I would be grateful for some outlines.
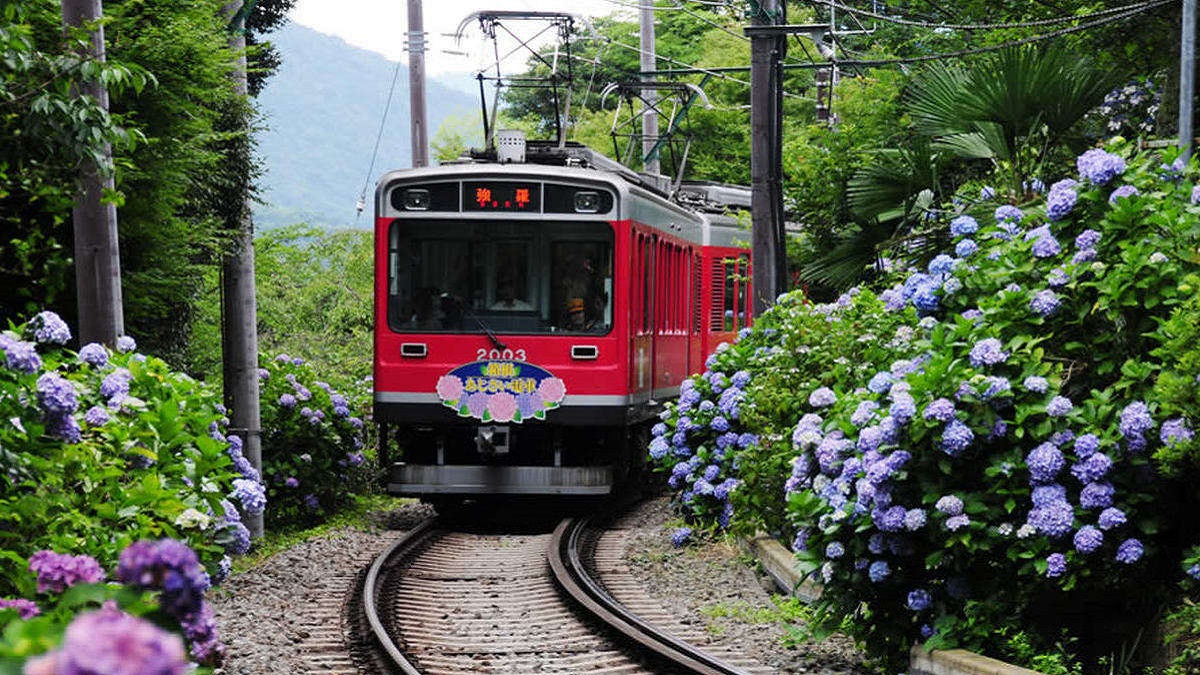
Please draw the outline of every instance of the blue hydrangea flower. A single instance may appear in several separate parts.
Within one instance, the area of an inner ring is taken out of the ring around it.
[[[248,513],[259,513],[264,510],[267,502],[266,495],[262,485],[254,480],[240,479],[234,479],[232,496],[241,503],[244,511]]]
[[[1115,558],[1118,562],[1125,564],[1132,564],[1137,562],[1142,556],[1144,552],[1144,548],[1141,542],[1133,537],[1124,541],[1118,548]]]
[[[1192,205],[1200,204],[1200,185],[1195,185],[1192,189],[1189,201]]]
[[[993,199],[995,197],[996,193],[994,188],[990,186],[985,186],[981,188],[980,195],[981,200],[986,201]]]
[[[1035,313],[1043,317],[1048,317],[1054,314],[1060,308],[1060,297],[1053,291],[1048,289],[1035,292],[1030,301],[1030,309]]]
[[[78,406],[77,396],[73,383],[53,372],[47,372],[38,378],[36,385],[38,402],[48,418],[59,418],[67,416],[74,412]]]
[[[979,248],[978,244],[970,238],[959,241],[955,248],[955,254],[960,258],[967,258],[977,252]]]
[[[1090,525],[1087,525],[1080,528],[1076,533],[1073,541],[1075,549],[1081,553],[1087,554],[1095,551],[1103,544],[1104,538],[1102,531]]]
[[[1057,483],[1039,485],[1034,487],[1031,492],[1031,501],[1035,507],[1043,507],[1055,502],[1065,502],[1067,497],[1067,491],[1065,486]]]
[[[833,390],[827,387],[822,387],[813,391],[808,398],[809,405],[816,408],[824,408],[832,405],[837,402],[837,397]]]
[[[961,215],[950,221],[950,233],[955,237],[967,235],[975,233],[978,229],[978,223],[974,218],[968,215]]]
[[[1040,237],[1033,243],[1032,250],[1033,255],[1038,258],[1048,258],[1058,255],[1061,251],[1061,247],[1056,238],[1051,235],[1047,234]]]
[[[831,559],[840,559],[845,553],[845,547],[839,542],[834,542],[828,543],[825,553],[826,558]]]
[[[927,515],[924,509],[914,508],[908,510],[905,515],[904,522],[904,528],[909,531],[917,531],[927,523]]]
[[[1027,516],[1027,523],[1040,533],[1052,537],[1061,537],[1067,535],[1073,529],[1074,517],[1074,509],[1067,501],[1052,501],[1044,505],[1033,508]]]
[[[946,529],[953,532],[967,526],[970,522],[969,517],[965,514],[960,514],[949,518],[946,520],[945,525]]]
[[[1080,493],[1080,506],[1086,509],[1103,509],[1111,506],[1113,497],[1115,490],[1114,486],[1108,482],[1093,482],[1084,486]]]
[[[670,451],[670,446],[666,439],[660,436],[656,436],[649,445],[649,455],[656,460],[663,458]]]
[[[135,351],[137,348],[137,343],[133,337],[126,335],[122,335],[117,338],[115,346],[117,351],[123,353],[127,353]]]
[[[940,446],[943,452],[952,457],[956,457],[970,447],[975,435],[968,425],[959,420],[955,419],[946,426],[943,432]]]
[[[1090,433],[1081,435],[1075,439],[1075,451],[1078,457],[1085,458],[1097,451],[1100,445],[1100,439],[1095,435]]]
[[[883,580],[889,576],[891,572],[890,568],[887,562],[883,560],[876,560],[871,563],[868,569],[868,575],[871,581],[877,583]]]
[[[889,408],[889,412],[891,416],[901,423],[908,422],[916,413],[916,408],[914,398],[906,393],[895,397],[894,401]]]
[[[1098,519],[1098,526],[1105,531],[1124,525],[1127,519],[1125,513],[1121,510],[1115,507],[1108,507],[1103,510]]]
[[[1164,422],[1160,435],[1160,439],[1164,445],[1169,447],[1179,443],[1185,443],[1191,441],[1195,435],[1183,418],[1175,418]]]
[[[1056,578],[1061,576],[1066,572],[1067,564],[1065,556],[1061,553],[1053,553],[1046,558],[1047,568],[1045,573],[1048,578]]]
[[[673,546],[677,548],[681,547],[690,541],[694,531],[688,527],[680,527],[674,531],[671,538]]]
[[[1048,388],[1048,382],[1045,377],[1035,376],[1029,376],[1024,380],[1023,385],[1025,389],[1031,392],[1041,394],[1045,393]]]
[[[1115,189],[1109,196],[1109,202],[1114,205],[1118,199],[1125,198],[1129,198],[1138,195],[1139,191],[1135,186],[1126,184]]]
[[[939,398],[929,404],[923,413],[923,417],[928,420],[934,420],[945,423],[954,419],[956,410],[954,403],[946,398]]]
[[[30,321],[29,326],[33,332],[33,336],[36,342],[64,345],[71,339],[71,333],[69,327],[57,314],[51,311],[42,311]]]
[[[938,511],[950,516],[962,515],[964,506],[962,501],[959,497],[952,495],[944,495],[936,502],[935,507]]]
[[[938,254],[929,264],[928,270],[930,274],[937,275],[946,275],[952,272],[956,264],[955,259],[948,255],[944,254]]]
[[[1045,442],[1038,446],[1027,455],[1025,459],[1031,475],[1031,479],[1039,483],[1051,483],[1066,463],[1060,450],[1051,443]]]
[[[1105,454],[1097,452],[1093,452],[1078,462],[1072,467],[1071,472],[1080,482],[1085,484],[1096,482],[1106,477],[1113,465],[1113,461]]]
[[[883,510],[877,510],[872,513],[872,519],[875,524],[881,531],[888,532],[898,532],[903,529],[907,511],[903,506],[893,506]]]
[[[1074,407],[1070,399],[1062,396],[1055,396],[1047,405],[1047,414],[1053,417],[1063,417],[1070,413]]]
[[[710,423],[710,427],[714,432],[723,433],[730,430],[730,425],[728,421],[725,417],[719,415],[714,417]]]
[[[1028,183],[1028,189],[1036,193],[1040,193],[1045,191],[1046,187],[1043,181],[1037,178],[1032,178]]]
[[[1070,277],[1062,268],[1056,268],[1051,271],[1047,278],[1047,284],[1053,288],[1059,288],[1069,283],[1070,281]]]
[[[871,400],[864,400],[859,403],[851,417],[851,423],[858,427],[862,427],[868,423],[876,416],[875,413],[879,408],[878,402]]]
[[[1092,229],[1086,229],[1076,237],[1075,242],[1076,247],[1080,250],[1093,249],[1098,244],[1102,237],[1101,233]]]
[[[1134,401],[1125,407],[1120,414],[1119,429],[1126,439],[1140,438],[1148,431],[1155,426],[1147,405],[1141,401]]]
[[[1063,188],[1058,190],[1052,189],[1047,197],[1046,206],[1046,211],[1047,217],[1052,221],[1057,221],[1062,219],[1070,213],[1077,201],[1077,194],[1075,190],[1071,188]]]
[[[105,366],[108,360],[108,351],[106,347],[99,343],[90,343],[81,347],[78,353],[78,357],[80,361],[98,368]]]
[[[919,612],[928,608],[933,600],[930,595],[925,589],[916,589],[908,593],[907,598],[907,607],[914,612]]]
[[[84,421],[93,426],[101,426],[105,424],[111,419],[106,409],[101,406],[93,406],[84,414]]]
[[[1085,152],[1077,158],[1076,164],[1081,176],[1095,185],[1105,185],[1118,175],[1122,174],[1126,168],[1125,160],[1119,156],[1097,148],[1093,148]]]
[[[996,365],[1002,363],[1008,358],[1009,354],[1003,350],[1003,346],[1000,340],[995,338],[987,338],[980,341],[973,346],[970,352],[969,357],[971,365],[977,368]]]
[[[877,394],[882,394],[888,390],[895,379],[890,372],[882,371],[872,377],[869,382],[867,387],[870,392]]]
[[[1018,208],[1012,205],[1005,204],[998,207],[994,213],[994,217],[997,222],[1019,222],[1024,218],[1024,213]]]

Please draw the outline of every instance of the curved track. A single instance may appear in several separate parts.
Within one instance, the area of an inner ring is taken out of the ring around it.
[[[703,652],[630,612],[606,587],[601,569],[611,567],[612,551],[605,552],[603,531],[584,520],[566,519],[551,534],[481,534],[443,530],[435,519],[425,522],[394,545],[374,562],[364,580],[363,606],[380,662],[386,662],[391,670],[408,675],[456,675],[466,673],[694,673],[706,675],[744,675],[751,672]]]

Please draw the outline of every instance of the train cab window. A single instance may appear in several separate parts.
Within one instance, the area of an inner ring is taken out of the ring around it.
[[[397,218],[389,229],[387,320],[390,328],[397,333],[453,333],[542,334],[560,332],[607,333],[613,324],[613,228],[606,222],[588,223],[574,222]]]

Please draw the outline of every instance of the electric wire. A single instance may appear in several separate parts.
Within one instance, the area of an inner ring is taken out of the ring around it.
[[[396,60],[392,79],[374,146],[368,171],[365,177],[363,187],[357,205],[356,223],[361,216],[365,203],[367,191],[374,169],[381,141],[385,128],[388,115],[401,68],[402,61]]]
[[[1097,11],[1092,13],[1077,15],[1068,15],[1024,22],[993,24],[952,24],[907,20],[849,6],[835,0],[810,0],[810,4],[816,7],[832,6],[850,13],[901,25],[935,29],[966,30],[992,30],[1036,27],[1089,19],[1156,7],[1164,3],[1152,1],[1142,2]]]

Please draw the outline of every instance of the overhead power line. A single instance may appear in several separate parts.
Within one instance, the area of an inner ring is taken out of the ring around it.
[[[900,25],[937,29],[966,30],[991,30],[1038,27],[1130,12],[1134,12],[1159,6],[1166,3],[1152,1],[1136,3],[1120,7],[1110,8],[1091,13],[1078,15],[1068,15],[1024,22],[992,24],[953,24],[908,20],[849,6],[833,0],[810,0],[811,5],[825,7],[830,5],[847,12]]]

